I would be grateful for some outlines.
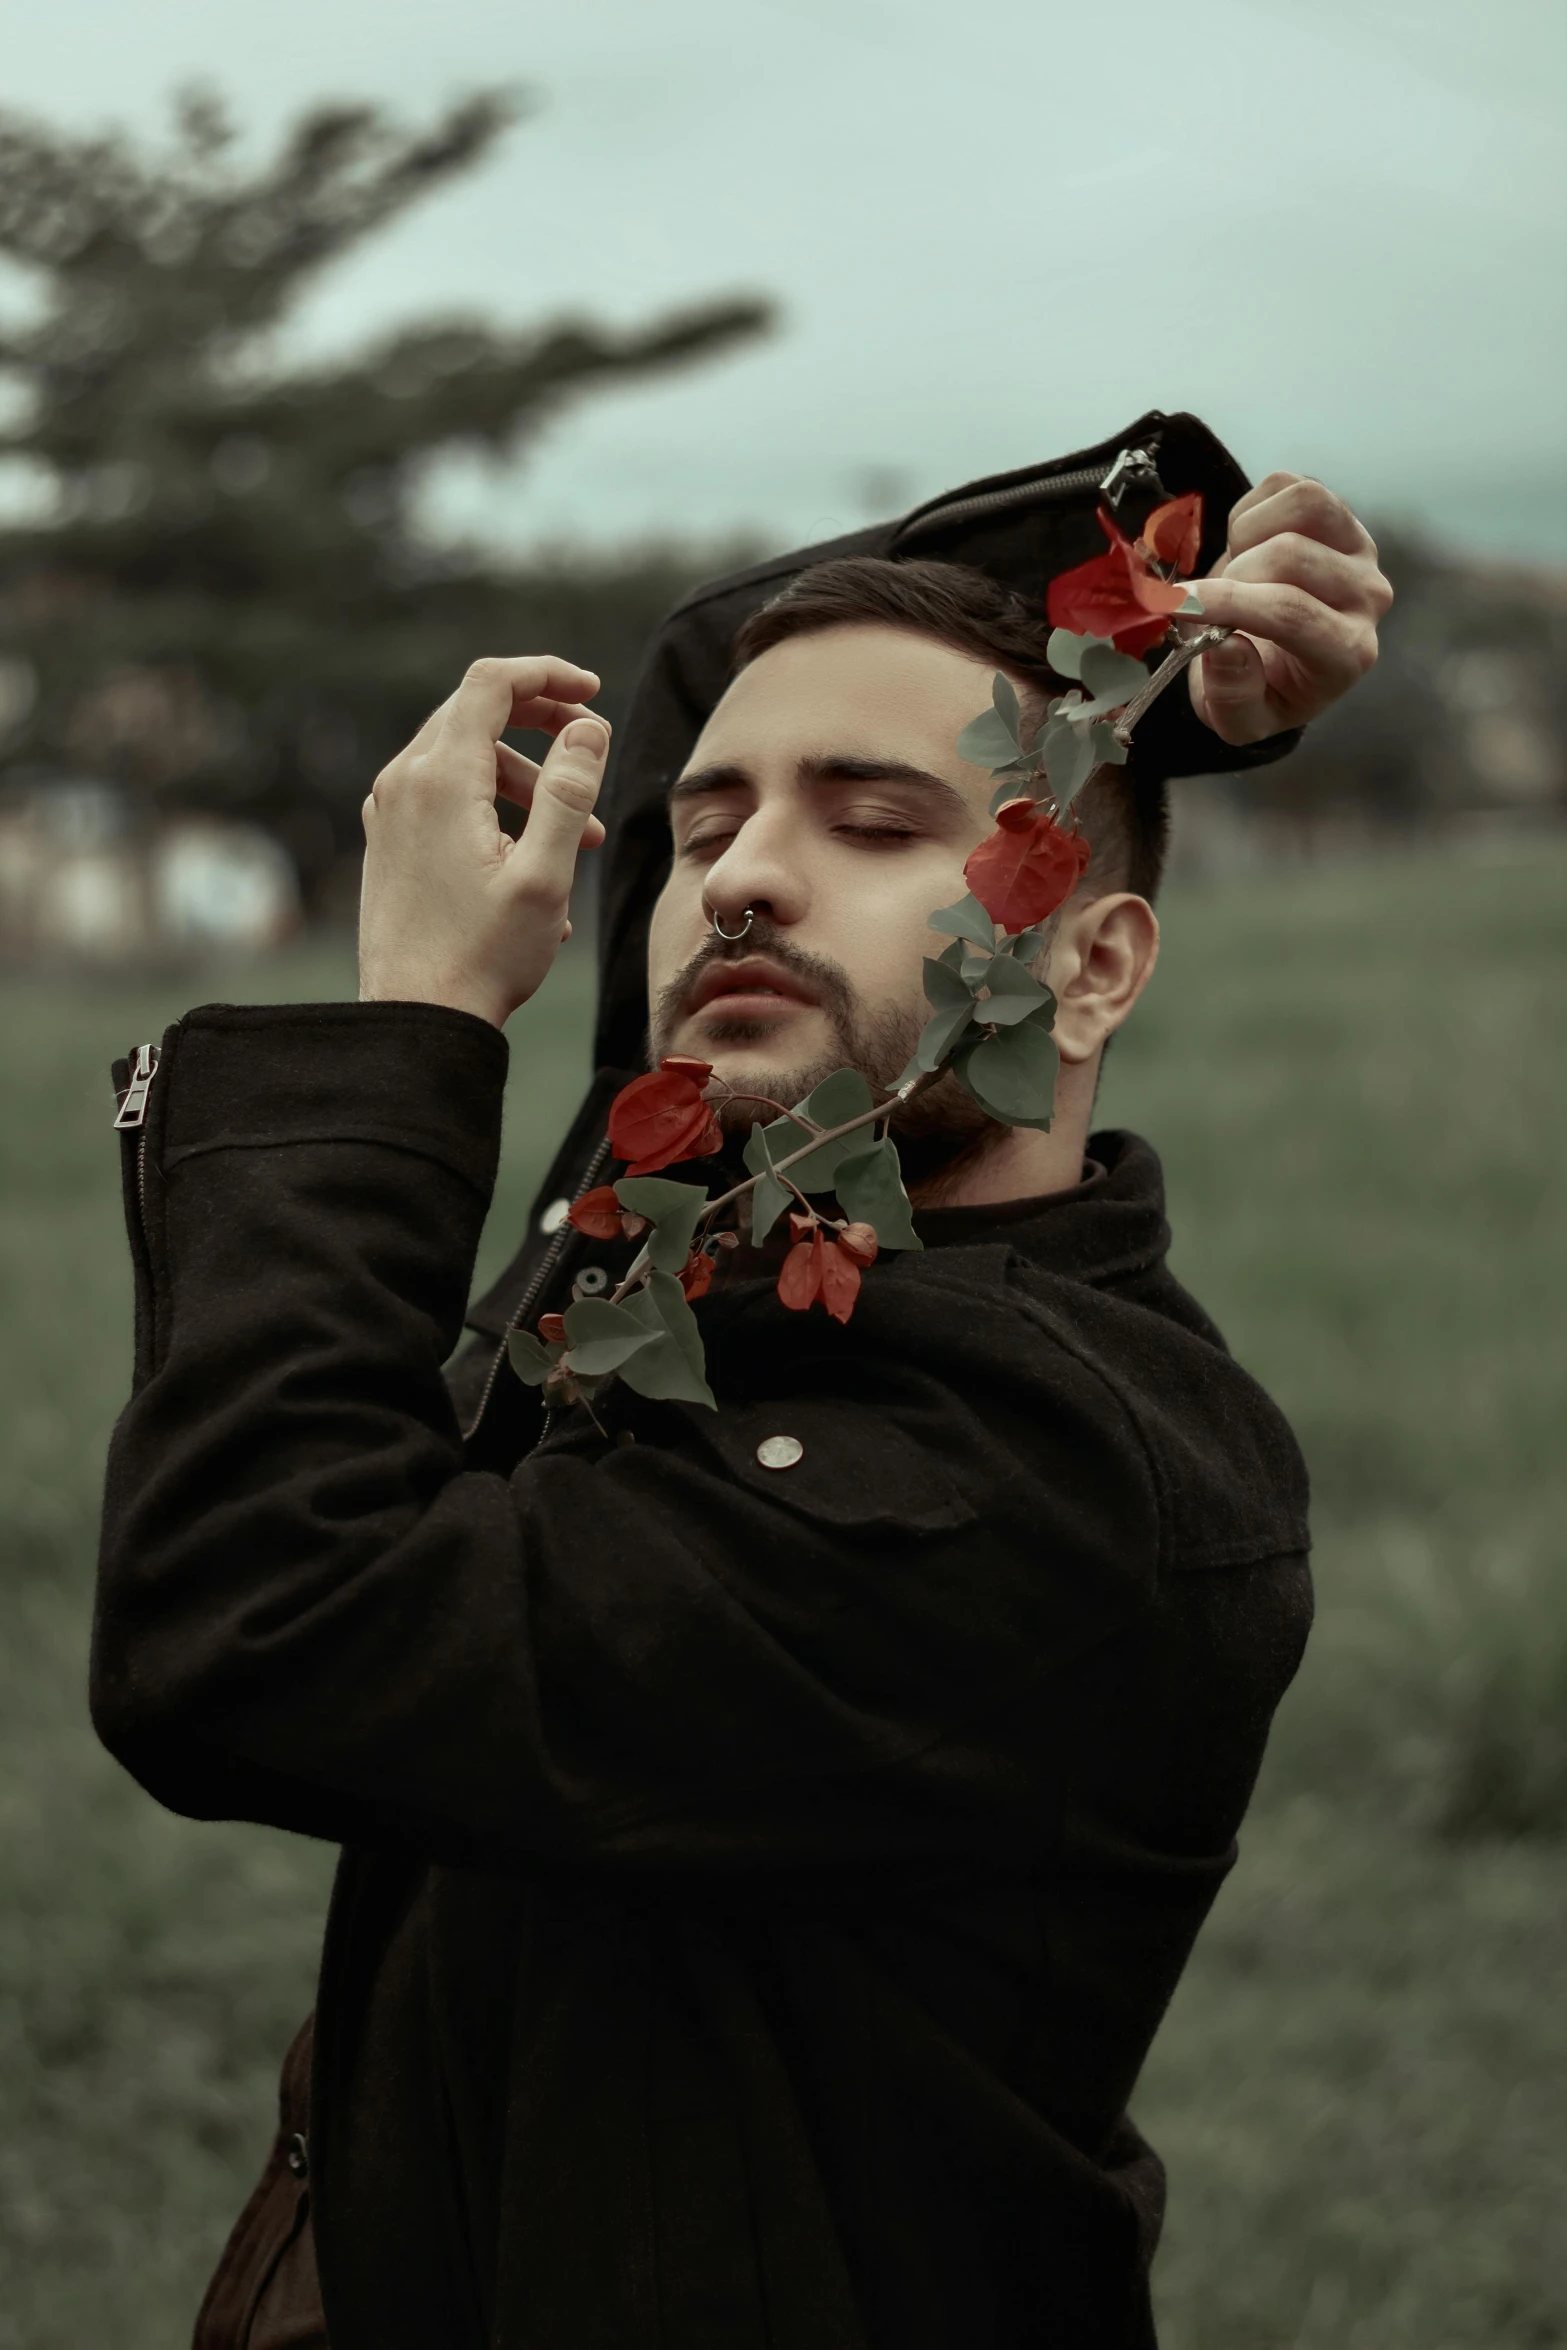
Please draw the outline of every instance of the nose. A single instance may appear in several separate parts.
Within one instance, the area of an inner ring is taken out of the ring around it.
[[[808,889],[798,853],[791,853],[790,826],[784,810],[758,810],[748,816],[706,873],[703,894],[707,909],[729,933],[740,930],[748,909],[784,928],[800,922],[808,908]]]

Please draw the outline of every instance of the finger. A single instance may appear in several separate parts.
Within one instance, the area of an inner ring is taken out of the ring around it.
[[[531,808],[541,767],[502,741],[496,745],[497,777],[497,795],[525,808]],[[588,818],[579,846],[587,850],[601,845],[606,835],[602,822],[595,815]]]
[[[471,663],[459,688],[444,707],[440,733],[455,746],[478,748],[483,741],[494,742],[508,726],[534,723],[532,712],[569,704],[574,709],[597,693],[599,680],[595,673],[553,655],[510,658],[486,657]]]
[[[532,730],[557,735],[575,718],[600,715],[587,709],[583,703],[564,701],[542,696],[515,710],[508,722],[508,729]],[[609,720],[601,718],[601,723],[608,726]]]
[[[534,787],[540,772],[539,764],[502,741],[495,745],[497,796],[507,799],[524,808],[531,806]]]
[[[1259,648],[1249,639],[1238,634],[1204,654],[1192,665],[1191,698],[1198,717],[1225,741],[1237,745],[1258,740],[1279,731],[1286,722],[1271,709],[1265,668]]]
[[[1302,478],[1295,474],[1278,470],[1271,472],[1242,495],[1231,507],[1228,522],[1233,525],[1235,518],[1248,512],[1251,508]]]
[[[574,722],[552,746],[534,783],[528,820],[507,867],[508,890],[544,906],[566,906],[578,852],[583,842],[602,780],[609,744],[609,729],[599,720],[587,716]]]
[[[1232,560],[1270,537],[1292,531],[1347,554],[1375,556],[1374,541],[1346,503],[1318,481],[1305,477],[1273,475],[1233,508],[1228,522],[1227,551]]]
[[[1225,579],[1293,585],[1340,612],[1385,612],[1392,600],[1392,588],[1375,565],[1364,556],[1347,554],[1293,531],[1281,531],[1227,560],[1221,575]]]
[[[1334,698],[1373,666],[1376,656],[1376,630],[1369,618],[1339,613],[1296,585],[1240,580],[1229,574],[1222,579],[1202,581],[1199,592],[1207,622],[1233,627],[1279,648],[1309,672],[1322,703]]]

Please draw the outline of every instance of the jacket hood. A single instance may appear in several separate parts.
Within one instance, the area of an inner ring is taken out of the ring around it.
[[[1153,410],[1092,446],[1013,472],[979,480],[920,505],[904,517],[774,557],[700,586],[671,611],[649,651],[626,719],[617,733],[600,808],[608,835],[600,856],[598,1065],[640,1068],[646,1022],[645,956],[648,922],[671,855],[664,798],[729,680],[732,641],[742,623],[801,571],[821,561],[857,555],[945,560],[971,565],[1041,603],[1053,575],[1104,551],[1095,510],[1108,495],[1128,525],[1138,525],[1158,498],[1198,490],[1204,495],[1204,528],[1197,570],[1206,571],[1224,550],[1228,512],[1250,484],[1234,458],[1198,418]],[[1167,777],[1255,766],[1283,756],[1299,738],[1295,731],[1239,748],[1224,744],[1197,720],[1184,693],[1157,701],[1140,729],[1125,773],[1131,788],[1155,786]]]
[[[1197,417],[1153,410],[1096,444],[1027,468],[969,483],[891,521],[772,558],[699,586],[668,615],[649,651],[627,715],[617,731],[600,807],[608,835],[600,853],[599,996],[594,1078],[534,1201],[516,1256],[491,1288],[469,1308],[468,1326],[492,1344],[514,1317],[529,1318],[561,1296],[582,1248],[579,1235],[563,1220],[567,1202],[610,1170],[604,1120],[615,1090],[645,1064],[647,925],[671,855],[665,797],[729,679],[733,638],[744,620],[802,570],[823,560],[854,555],[940,559],[970,564],[1041,603],[1050,578],[1103,550],[1096,508],[1109,497],[1126,527],[1138,527],[1157,499],[1198,489],[1204,495],[1204,528],[1197,568],[1206,571],[1224,550],[1228,512],[1250,483],[1232,456]],[[1130,787],[1156,788],[1168,777],[1254,767],[1282,757],[1299,739],[1298,729],[1237,749],[1200,724],[1185,693],[1161,696],[1140,727],[1124,773]],[[487,1379],[482,1349],[455,1382],[465,1414]]]

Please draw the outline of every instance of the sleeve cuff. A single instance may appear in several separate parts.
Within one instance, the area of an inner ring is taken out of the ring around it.
[[[197,1007],[167,1033],[160,1075],[167,1080],[159,1158],[165,1172],[197,1153],[311,1142],[370,1142],[420,1154],[450,1168],[488,1196],[497,1170],[508,1047],[502,1032],[470,1013],[422,1003],[375,1002],[359,1004]]]

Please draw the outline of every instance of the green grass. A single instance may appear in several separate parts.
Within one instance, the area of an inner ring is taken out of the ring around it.
[[[1173,2197],[1159,2287],[1166,2350],[1534,2350],[1567,2342],[1567,2289],[1556,2247],[1567,2184],[1567,1474],[1567,1357],[1556,1336],[1567,1261],[1562,1169],[1567,1150],[1567,854],[1556,848],[1490,866],[1432,860],[1262,878],[1171,898],[1165,969],[1107,1072],[1103,1116],[1150,1133],[1168,1163],[1179,1267],[1298,1426],[1316,1481],[1321,1615],[1306,1667],[1282,1714],[1243,1851],[1152,2057],[1136,2111],[1171,2163]],[[201,1827],[160,1814],[96,1748],[83,1714],[85,1631],[101,1449],[127,1377],[128,1300],[105,1062],[195,997],[346,993],[347,955],[311,948],[257,973],[108,989],[10,984],[0,994],[0,1306],[10,1338],[0,1385],[0,1809],[0,2350],[178,2350],[216,2248],[261,2158],[280,2048],[307,2005],[332,1855],[253,1827]],[[515,1029],[505,1171],[480,1274],[500,1261],[584,1071],[588,971],[571,957]]]

